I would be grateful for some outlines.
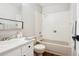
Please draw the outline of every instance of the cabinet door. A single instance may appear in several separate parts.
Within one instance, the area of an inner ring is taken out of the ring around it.
[[[34,54],[33,55],[33,50],[30,50],[26,52],[22,52],[22,56],[33,56]]]
[[[11,50],[3,54],[2,56],[21,56],[21,48],[18,48]]]
[[[30,44],[25,44],[22,48],[22,56],[28,56],[28,54],[31,56],[33,56],[33,42],[28,43]]]
[[[33,55],[33,50],[31,50],[25,55],[28,56],[33,56],[34,54]]]

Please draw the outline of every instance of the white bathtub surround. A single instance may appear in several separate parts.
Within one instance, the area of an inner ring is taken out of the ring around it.
[[[59,41],[51,40],[44,39],[44,40],[39,43],[41,43],[45,45],[46,47],[46,51],[57,55],[70,56],[72,55],[73,50],[71,49],[73,49],[71,45],[70,46],[68,42],[63,42]]]
[[[72,39],[71,40],[72,34],[72,21],[74,20],[71,19],[71,15],[70,10],[71,12],[70,8],[70,4],[65,4],[67,3],[63,4],[64,3],[60,4],[62,3],[58,4],[55,3],[55,4],[50,3],[52,4],[47,3],[49,4],[43,4],[42,11],[42,34],[44,39],[56,40],[57,41],[69,42],[70,43]]]
[[[70,10],[71,6],[72,5],[65,3],[64,5],[63,3],[61,4],[62,3],[57,4],[56,2],[55,4],[49,3],[51,4],[47,3],[49,4],[41,4],[42,6],[42,33],[44,40],[42,43],[46,45],[47,50],[51,51],[55,51],[55,52],[60,54],[63,55],[72,55],[73,50],[72,52],[73,48],[74,49],[72,44],[74,43],[71,41],[73,41],[72,38],[72,28],[73,22],[71,14],[71,8]]]
[[[0,41],[0,55],[5,56],[29,56],[27,55],[32,56],[33,56],[33,41],[32,40],[28,40],[28,38],[24,37],[22,38],[18,38],[20,39],[16,38],[10,40],[4,41]],[[29,55],[29,53],[30,53],[30,54]]]

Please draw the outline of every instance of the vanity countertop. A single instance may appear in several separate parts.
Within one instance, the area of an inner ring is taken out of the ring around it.
[[[5,41],[0,41],[0,54],[10,50],[17,47],[22,45],[26,43],[27,44],[31,41],[33,40],[27,40],[27,38],[25,37],[21,38],[17,38]],[[26,40],[25,41],[25,39],[26,39]]]

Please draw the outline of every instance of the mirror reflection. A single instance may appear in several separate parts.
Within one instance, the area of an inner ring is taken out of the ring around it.
[[[0,19],[0,30],[4,30],[13,29],[22,29],[23,24],[22,23],[24,22],[15,20],[5,19]]]

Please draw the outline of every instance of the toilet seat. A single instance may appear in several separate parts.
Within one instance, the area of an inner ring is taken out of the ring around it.
[[[43,52],[44,54],[45,49],[45,45],[41,44],[38,44],[34,46],[34,51],[40,55],[42,55]]]
[[[37,46],[36,44],[34,48],[40,50],[44,50],[45,49],[45,45],[41,44],[37,44]]]

